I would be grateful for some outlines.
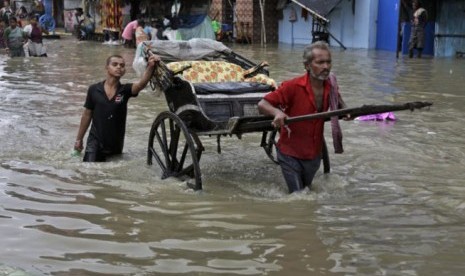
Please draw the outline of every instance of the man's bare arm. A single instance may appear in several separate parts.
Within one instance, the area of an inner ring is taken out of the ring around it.
[[[92,110],[85,108],[82,114],[80,125],[76,139],[74,147],[74,149],[78,151],[82,151],[83,147],[83,142],[84,136],[91,122],[92,118]]]
[[[156,55],[151,55],[148,60],[148,64],[146,69],[140,80],[132,85],[132,91],[131,91],[133,95],[137,95],[142,89],[144,89],[150,80],[152,76],[157,63],[160,61],[160,57]]]
[[[285,120],[288,116],[280,109],[270,104],[267,100],[263,99],[258,103],[258,108],[261,114],[272,116],[274,117],[272,124],[275,128],[278,128],[284,125],[285,125]]]

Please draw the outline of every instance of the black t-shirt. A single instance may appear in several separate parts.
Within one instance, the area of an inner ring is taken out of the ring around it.
[[[122,153],[124,142],[125,130],[127,111],[127,105],[129,98],[137,96],[132,94],[132,83],[120,84],[113,98],[109,100],[104,90],[104,81],[92,85],[88,88],[87,97],[84,106],[86,108],[92,110],[92,123],[86,147],[86,152],[92,152],[99,151],[108,154],[117,154]]]

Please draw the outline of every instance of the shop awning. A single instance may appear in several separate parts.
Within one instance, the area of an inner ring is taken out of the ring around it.
[[[325,22],[329,22],[329,20],[325,17],[343,0],[292,0],[292,3],[293,2],[305,9],[312,14],[313,17],[315,17],[320,20]]]

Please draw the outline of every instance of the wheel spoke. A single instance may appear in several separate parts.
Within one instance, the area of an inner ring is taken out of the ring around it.
[[[161,120],[160,127],[162,130],[162,143],[165,147],[165,150],[167,145],[168,145],[167,140],[167,136],[165,122],[164,120]]]
[[[161,149],[165,158],[166,164],[166,168],[168,168],[171,163],[170,158],[169,160],[168,152],[166,148],[166,144],[163,143],[163,139],[161,138],[159,133],[157,129],[155,132],[155,135],[157,139]]]
[[[189,175],[189,177],[194,169],[193,164],[190,165],[180,171],[176,173],[176,176]]]
[[[178,163],[177,154],[178,146],[181,129],[180,128],[176,126],[171,132],[171,139],[169,147],[169,152],[172,162],[172,168],[175,172],[176,171],[178,170],[174,168],[175,166],[178,167],[179,161]]]
[[[160,166],[163,172],[164,175],[166,173],[166,169],[165,164],[164,164],[159,156],[153,147],[150,147],[150,150],[152,154],[155,158],[157,162]]]
[[[177,171],[181,170],[181,169],[184,165],[185,159],[187,155],[189,147],[187,141],[184,145],[184,148],[182,153],[181,158],[177,166],[176,167],[175,171]]]

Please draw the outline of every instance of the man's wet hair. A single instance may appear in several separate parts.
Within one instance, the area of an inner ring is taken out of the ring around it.
[[[107,66],[111,64],[110,63],[112,58],[119,58],[124,60],[124,59],[121,55],[115,54],[110,56],[109,56],[106,61],[106,64]]]
[[[329,51],[327,52],[331,53],[330,50],[328,43],[327,43],[323,41],[318,41],[309,45],[304,48],[303,57],[303,63],[306,64],[312,61],[313,59],[313,49],[319,49]]]

